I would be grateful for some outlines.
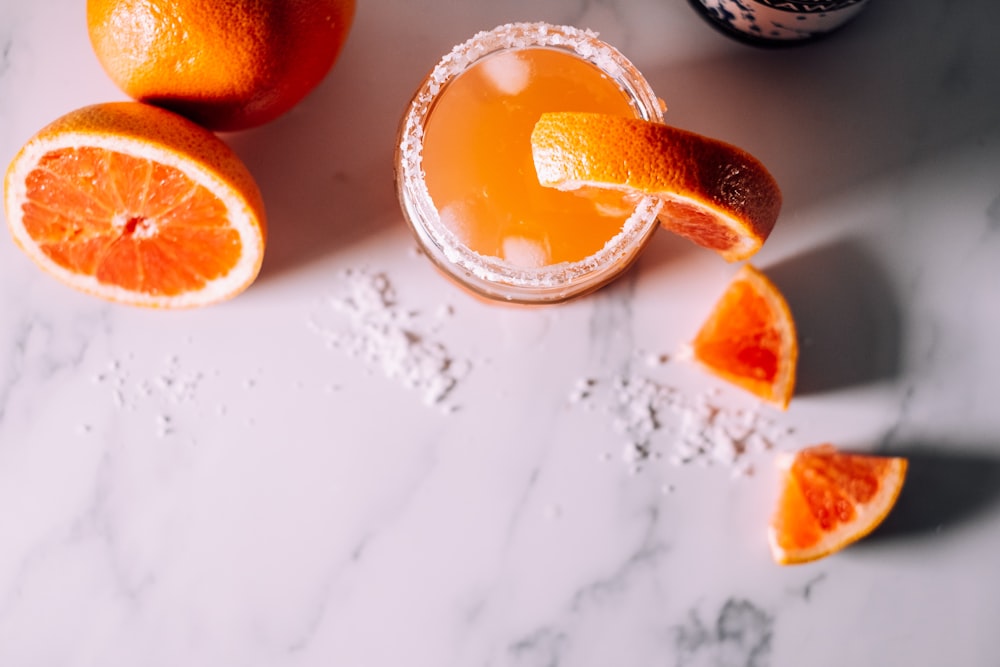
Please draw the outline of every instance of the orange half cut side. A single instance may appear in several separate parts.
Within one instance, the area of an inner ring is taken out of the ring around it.
[[[249,171],[223,141],[210,132],[170,112],[134,102],[100,104],[72,112],[38,132],[10,163],[5,180],[5,208],[11,233],[18,246],[43,269],[74,288],[110,300],[133,305],[167,308],[200,306],[230,298],[252,284],[261,267],[265,238],[265,218],[262,197]]]

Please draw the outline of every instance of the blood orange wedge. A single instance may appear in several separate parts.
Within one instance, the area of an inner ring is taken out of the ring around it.
[[[798,351],[795,324],[789,308],[782,294],[766,276],[752,265],[745,264],[734,277],[693,340],[692,351],[694,359],[712,373],[750,392],[776,407],[786,410],[794,390]]]
[[[564,190],[575,190],[586,187],[615,189],[659,198],[663,202],[659,218],[664,227],[718,253],[729,262],[747,259],[759,250],[773,228],[781,208],[782,196],[776,181],[756,157],[732,145],[660,123],[596,113],[559,112],[542,114],[531,135],[533,159],[541,185]]]
[[[171,112],[135,102],[98,104],[69,113],[35,134],[14,158],[5,177],[5,209],[12,236],[21,249],[43,269],[73,287],[109,300],[135,305],[168,308],[200,306],[232,297],[251,284],[259,272],[264,250],[265,215],[261,195],[248,169],[223,141],[210,132]]]
[[[880,524],[893,508],[904,483],[908,462],[905,458],[875,456],[840,452],[830,444],[812,447],[778,459],[783,473],[783,483],[776,509],[769,526],[769,541],[773,559],[780,564],[798,564],[818,559],[840,550],[867,535]]]

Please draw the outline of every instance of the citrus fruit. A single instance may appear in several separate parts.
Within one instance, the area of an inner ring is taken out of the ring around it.
[[[841,549],[867,535],[879,525],[892,509],[904,484],[908,463],[906,458],[877,456],[840,452],[830,444],[805,449],[794,454],[778,457],[783,475],[783,484],[769,528],[769,542],[773,558],[778,564],[798,564],[818,559]]]
[[[559,112],[542,114],[535,126],[531,138],[533,156],[537,174],[542,185],[565,190],[574,190],[587,187],[616,189],[659,198],[663,202],[659,218],[664,227],[702,246],[714,250],[729,262],[746,259],[758,251],[772,230],[781,208],[782,196],[776,181],[757,159],[737,147],[661,123],[597,113]]]
[[[245,289],[257,276],[264,252],[264,210],[261,195],[249,171],[227,145],[213,133],[169,111],[135,102],[119,102],[90,106],[71,112],[41,130],[25,144],[8,167],[4,184],[5,211],[12,236],[20,248],[43,269],[73,287],[107,299],[135,305],[172,308],[198,306],[231,297]]]
[[[87,20],[90,39],[97,57],[112,80],[127,94],[137,100],[171,109],[212,130],[239,130],[266,123],[292,108],[324,78],[342,49],[354,16],[355,0],[107,0],[87,0]]]
[[[712,373],[750,392],[767,402],[782,409],[787,408],[794,390],[798,351],[795,324],[787,303],[777,287],[760,271],[749,264],[744,264],[733,278],[692,341],[693,358]]]

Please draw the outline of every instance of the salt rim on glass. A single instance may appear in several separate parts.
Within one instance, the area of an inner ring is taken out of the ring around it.
[[[583,260],[536,267],[516,266],[499,258],[482,255],[467,247],[443,223],[424,180],[422,153],[424,132],[438,96],[449,83],[475,63],[498,52],[534,47],[544,47],[563,50],[590,62],[611,78],[622,90],[638,118],[655,122],[663,122],[661,103],[647,82],[631,62],[615,48],[604,42],[593,31],[538,22],[507,24],[475,35],[446,54],[418,88],[401,122],[395,156],[395,175],[397,192],[404,215],[423,251],[445,274],[480,296],[501,301],[530,304],[557,303],[595,290],[619,275],[631,264],[656,229],[660,202],[652,197],[642,197],[620,231],[599,251]]]

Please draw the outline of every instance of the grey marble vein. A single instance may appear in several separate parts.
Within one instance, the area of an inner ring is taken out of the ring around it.
[[[740,598],[729,598],[709,622],[705,622],[697,610],[690,610],[687,623],[675,629],[675,643],[677,651],[676,666],[709,665],[716,667],[768,667],[771,663],[771,654],[774,631],[774,616],[749,600]]]

